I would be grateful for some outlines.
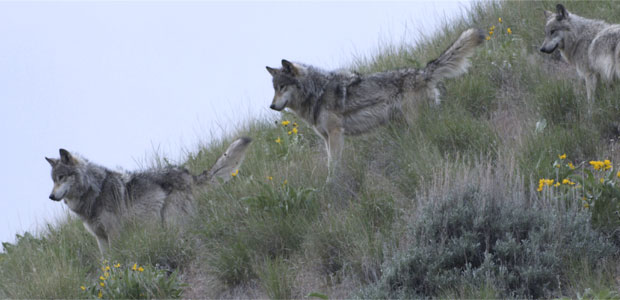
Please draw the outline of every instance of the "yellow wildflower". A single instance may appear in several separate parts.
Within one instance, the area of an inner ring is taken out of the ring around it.
[[[275,141],[276,143],[280,144],[281,142],[281,140],[279,136]]]
[[[231,172],[231,176],[234,177],[238,175],[239,171],[237,168],[232,174]]]
[[[290,121],[286,120],[281,123],[283,126],[288,126],[286,125],[290,124]]]
[[[556,168],[560,168],[562,166],[560,164],[556,164],[555,166]]]
[[[291,135],[292,133],[292,131],[288,131],[288,135]]]
[[[574,170],[575,169],[574,165],[570,162],[569,161],[568,166],[571,170]]]
[[[85,286],[80,286],[80,288],[83,292],[84,291],[86,290]]]
[[[106,278],[102,276],[100,276],[99,279],[103,281],[107,279]]]
[[[611,163],[610,160],[605,160],[603,161],[604,167],[604,169],[607,170],[611,169],[612,165],[611,167]]]
[[[144,268],[143,267],[139,267],[138,270],[139,272],[143,272],[144,270]]]
[[[495,31],[490,30],[492,31],[489,31],[489,35],[492,36],[494,32]]]
[[[590,208],[589,203],[585,202],[587,203],[584,203],[583,207],[585,208],[589,208],[589,206]]]
[[[133,267],[132,268],[133,271],[137,270],[137,263],[134,263]]]
[[[98,293],[98,298],[102,298],[102,293],[100,290]]]
[[[620,179],[620,170],[617,174],[617,178],[618,176]]]
[[[600,161],[589,161],[590,165],[592,165],[595,170],[599,170],[603,168],[604,163]]]
[[[511,28],[507,28],[507,32],[508,34],[512,34],[512,32]]]
[[[560,155],[559,156],[558,155],[559,159],[562,159],[560,160],[566,159],[567,155],[565,154]]]
[[[556,187],[559,187],[561,184],[562,183],[558,182],[552,186]]]
[[[118,264],[114,265],[115,268],[118,268],[122,265],[120,263],[116,263]]]
[[[499,23],[502,23],[502,19],[500,16],[498,19]]]
[[[110,274],[107,272],[105,272],[104,275],[105,278],[109,278]]]
[[[602,185],[604,182],[604,178],[600,178],[600,180],[599,180]]]
[[[271,181],[273,180],[273,177],[271,176],[267,176],[267,179]]]
[[[486,39],[487,41],[490,40],[490,36],[486,36]]]
[[[572,182],[572,181],[568,179],[564,179],[562,182],[562,184],[573,185],[575,185],[575,182]]]
[[[100,282],[100,286],[103,287],[105,286],[105,283],[104,282]]]
[[[287,180],[285,179],[283,183],[283,185],[286,185],[287,184]]]
[[[552,179],[544,179],[544,178],[539,180],[539,186],[537,190],[538,192],[542,191],[544,186],[552,186],[554,184],[554,180]]]
[[[493,24],[490,28],[490,31],[494,31],[495,27]]]
[[[292,130],[293,133],[297,134],[298,132],[298,130],[295,126]]]
[[[104,270],[105,271],[109,271],[110,270],[110,266],[106,266]]]
[[[295,121],[293,124],[294,127],[297,127],[298,125]]]

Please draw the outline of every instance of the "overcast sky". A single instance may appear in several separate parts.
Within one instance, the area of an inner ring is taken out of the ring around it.
[[[178,162],[183,160],[183,149],[195,150],[198,143],[234,131],[236,123],[245,119],[278,116],[268,109],[273,93],[270,76],[265,70],[266,64],[277,68],[282,58],[312,64],[327,69],[349,66],[355,57],[375,53],[382,45],[413,41],[419,31],[431,33],[442,20],[460,13],[469,5],[467,1],[367,2],[224,2],[44,2],[40,3],[0,2],[0,124],[1,156],[0,241],[14,241],[15,233],[40,230],[45,224],[63,217],[66,205],[47,199],[52,187],[50,167],[43,157],[58,157],[59,147],[75,151],[92,161],[113,169],[135,170],[157,152]]]

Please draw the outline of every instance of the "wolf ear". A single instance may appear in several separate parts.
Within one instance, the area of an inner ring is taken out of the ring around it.
[[[46,161],[53,167],[58,163],[58,159],[53,159],[46,157],[45,156]]]
[[[558,4],[556,5],[557,15],[558,13],[557,20],[560,21],[568,18],[569,14],[568,12],[562,4]]]
[[[267,71],[273,76],[275,76],[278,71],[278,69],[275,69],[268,66],[266,66]]]
[[[71,154],[66,150],[61,148],[60,150],[59,148],[60,157],[61,157],[60,161],[65,164],[69,164],[70,165],[75,163],[75,160]]]
[[[294,64],[284,59],[282,61],[282,66],[284,71],[295,76],[301,75],[299,74],[301,73],[300,71]]]

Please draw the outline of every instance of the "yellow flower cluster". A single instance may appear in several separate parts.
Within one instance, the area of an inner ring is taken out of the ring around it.
[[[232,178],[233,177],[236,177],[238,175],[239,171],[237,168],[235,171],[231,173]]]
[[[610,160],[605,160],[603,161],[589,161],[590,165],[592,165],[595,170],[608,170],[612,168],[612,166]]]
[[[544,178],[539,180],[539,183],[537,191],[542,192],[545,186],[549,186],[558,187],[562,185],[562,184],[572,186],[574,186],[576,183],[567,178],[557,182],[556,183],[554,179],[546,179]]]
[[[293,122],[293,127],[292,129],[288,131],[288,135],[297,134],[298,132],[298,124],[295,122]],[[288,120],[286,120],[281,123],[285,127],[292,123]]]
[[[493,25],[489,27],[488,35],[485,38],[487,41],[491,39],[492,35],[493,36],[497,26]],[[509,27],[507,27],[506,31],[508,35],[511,35],[512,33],[512,29]],[[501,17],[499,17],[497,21],[501,24],[503,24],[503,21]],[[501,33],[501,29],[497,29],[500,30]]]
[[[539,186],[537,190],[537,191],[541,192],[542,191],[544,186],[552,186],[554,183],[554,179],[544,179],[544,178],[539,180]]]
[[[569,179],[564,179],[562,182],[562,184],[571,185],[571,186],[576,184],[574,183],[576,182],[573,182]]]

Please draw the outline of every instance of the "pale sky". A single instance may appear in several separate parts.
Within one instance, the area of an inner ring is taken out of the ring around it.
[[[157,152],[177,162],[183,161],[183,149],[195,150],[199,142],[207,143],[211,138],[235,131],[235,124],[249,118],[264,118],[278,116],[268,109],[273,93],[270,76],[264,66],[278,67],[282,58],[330,69],[351,65],[355,56],[370,55],[386,44],[412,43],[419,32],[432,33],[442,20],[461,13],[469,4],[467,0],[455,1],[375,2],[179,2],[0,2],[0,160],[2,167],[0,171],[0,241],[13,241],[16,233],[40,230],[46,224],[63,217],[66,205],[47,199],[52,187],[50,167],[43,157],[58,157],[59,147],[77,152],[92,161],[112,169],[136,170]]]

